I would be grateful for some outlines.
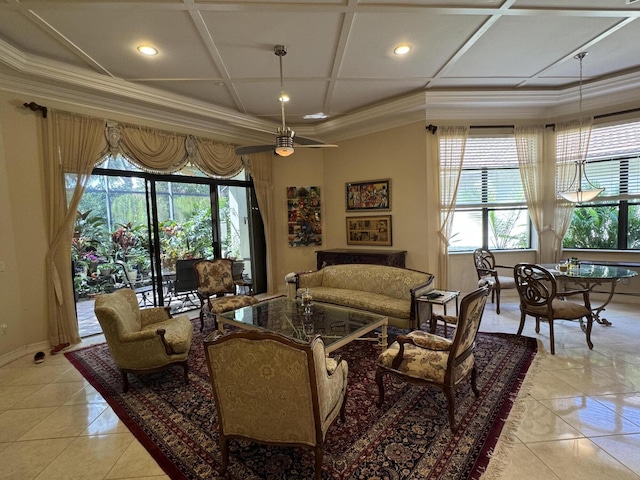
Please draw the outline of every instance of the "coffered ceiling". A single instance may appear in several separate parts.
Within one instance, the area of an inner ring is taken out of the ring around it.
[[[583,63],[584,84],[638,90],[640,75],[640,2],[628,4],[628,0],[335,0],[268,1],[146,0],[0,0],[0,81],[48,85],[60,95],[93,96],[143,108],[162,109],[189,117],[208,118],[240,142],[272,132],[280,121],[278,57],[273,54],[274,44],[284,44],[289,51],[283,59],[284,89],[292,99],[286,106],[287,121],[305,132],[339,138],[338,130],[377,116],[421,115],[444,96],[453,101],[483,95],[499,98],[528,98],[527,103],[556,104],[570,91],[574,101],[579,72],[578,52],[589,51]],[[154,45],[159,54],[145,58],[135,48],[142,44]],[[395,56],[392,49],[402,43],[413,47],[406,56]],[[304,114],[327,114],[327,119],[304,120]]]

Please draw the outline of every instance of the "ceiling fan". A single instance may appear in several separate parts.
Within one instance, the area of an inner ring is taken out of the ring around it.
[[[276,139],[275,144],[246,146],[237,147],[235,151],[237,155],[249,154],[263,152],[272,150],[278,155],[286,157],[294,153],[294,144],[299,147],[313,148],[332,147],[337,147],[337,145],[326,144],[320,141],[303,137],[297,136],[293,130],[286,126],[285,117],[285,96],[283,82],[283,78],[282,57],[288,53],[285,45],[276,45],[274,48],[275,55],[279,57],[280,67],[280,76],[281,92],[280,96],[282,125],[275,131]]]

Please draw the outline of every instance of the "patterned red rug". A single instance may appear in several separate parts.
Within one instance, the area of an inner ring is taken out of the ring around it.
[[[536,339],[505,334],[479,333],[475,355],[479,371],[478,386],[481,391],[479,398],[474,397],[468,381],[456,394],[456,422],[460,424],[457,434],[452,435],[448,425],[446,400],[441,390],[388,383],[385,402],[380,410],[375,404],[378,393],[374,378],[376,361],[379,350],[372,342],[353,342],[336,352],[349,363],[349,385],[345,424],[338,419],[327,432],[323,470],[323,479],[478,479],[484,472],[517,393],[536,352]],[[131,387],[128,393],[122,394],[121,375],[113,363],[105,343],[64,354],[106,399],[121,419],[172,479],[218,479],[217,470],[221,462],[216,425],[216,414],[202,344],[204,336],[194,324],[195,333],[190,358],[190,384],[184,385],[179,367],[156,374],[131,377]],[[312,449],[269,446],[231,440],[229,472],[234,479],[307,479],[313,477],[314,456]]]

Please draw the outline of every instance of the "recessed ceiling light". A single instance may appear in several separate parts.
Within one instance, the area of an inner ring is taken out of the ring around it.
[[[397,46],[394,50],[394,53],[397,55],[406,55],[411,49],[411,47],[412,46],[404,44],[406,45],[401,45]]]
[[[312,114],[308,114],[303,116],[303,119],[325,119],[329,116],[321,112],[317,112],[319,113]]]
[[[147,45],[141,45],[137,47],[137,50],[144,55],[153,56],[158,54],[158,50],[155,48],[151,46]]]

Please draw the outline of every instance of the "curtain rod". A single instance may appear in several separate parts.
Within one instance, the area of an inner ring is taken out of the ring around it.
[[[622,111],[609,113],[605,114],[596,115],[592,118],[599,119],[614,116],[632,113],[640,112],[640,108],[635,108]],[[477,125],[468,127],[471,129],[477,129],[500,128],[515,128],[515,125]],[[438,126],[430,124],[424,128],[433,134],[436,133]],[[545,124],[545,128],[555,128],[556,124],[555,123]]]
[[[47,107],[42,106],[37,104],[34,102],[26,103],[26,102],[22,105],[26,108],[28,108],[34,112],[39,111],[42,113],[42,118],[47,118],[47,111],[48,111]]]

